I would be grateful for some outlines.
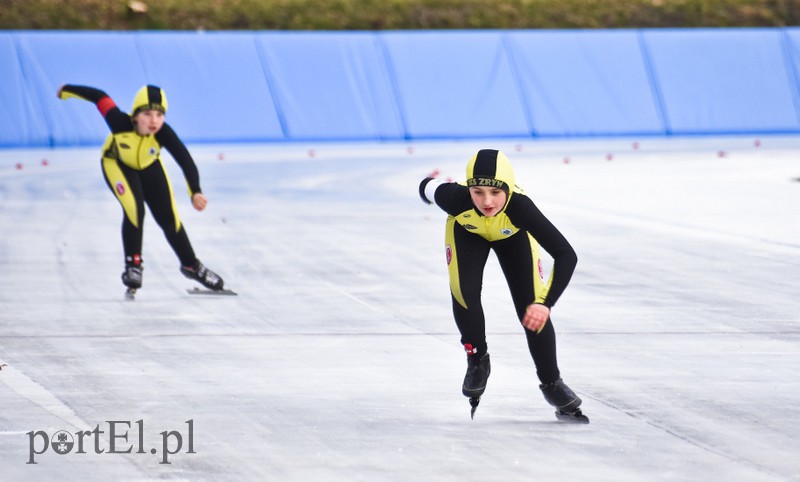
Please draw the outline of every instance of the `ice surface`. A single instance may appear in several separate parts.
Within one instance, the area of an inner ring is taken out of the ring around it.
[[[210,204],[202,214],[191,209],[177,166],[168,159],[179,210],[199,258],[239,293],[239,297],[197,297],[185,292],[194,285],[179,274],[177,261],[149,213],[145,221],[144,286],[133,303],[123,298],[120,210],[101,178],[98,149],[0,151],[0,365],[0,480],[480,480],[560,480],[615,481],[668,480],[800,480],[800,284],[800,139],[794,137],[685,139],[501,140],[365,144],[191,145]],[[434,168],[458,180],[472,152],[487,147],[504,149],[513,162],[519,183],[575,246],[580,260],[573,281],[553,311],[563,378],[583,399],[590,426],[559,424],[538,390],[532,362],[496,261],[491,257],[483,289],[493,372],[474,422],[459,388],[466,364],[451,315],[443,243],[444,213],[418,200],[417,182]],[[84,437],[84,453],[57,454],[52,448],[31,460],[30,438],[37,452],[59,429],[74,434],[98,428],[104,432]],[[163,439],[174,452],[178,442],[174,432],[182,434],[182,449],[164,461]],[[110,453],[109,421],[116,422],[115,451]]]

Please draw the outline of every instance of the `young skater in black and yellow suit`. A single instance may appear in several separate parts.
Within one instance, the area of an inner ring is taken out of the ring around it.
[[[484,269],[490,250],[494,251],[507,281],[518,317],[524,328],[530,353],[535,364],[541,389],[547,401],[558,409],[557,414],[588,422],[579,409],[582,400],[562,381],[557,361],[555,332],[550,315],[550,311],[569,283],[577,262],[576,253],[565,237],[542,213],[530,198],[516,185],[512,166],[506,155],[497,150],[483,149],[469,159],[466,170],[466,183],[441,182],[430,176],[420,182],[419,193],[425,203],[435,203],[447,213],[445,244],[454,317],[467,355],[468,367],[462,388],[463,395],[469,397],[474,411],[486,387],[490,371],[490,362],[486,338],[485,318],[481,302],[481,292]],[[549,279],[545,282],[540,256],[540,245],[555,260]]]
[[[201,190],[198,170],[188,150],[173,129],[165,121],[167,99],[163,89],[147,84],[136,93],[130,114],[121,111],[113,100],[103,91],[92,87],[66,84],[58,90],[59,99],[79,98],[95,104],[111,131],[102,148],[102,171],[107,184],[123,209],[122,234],[125,263],[122,281],[131,291],[142,287],[142,251],[143,225],[146,203],[179,260],[181,273],[213,290],[223,289],[223,279],[202,264],[197,258],[178,214],[169,178],[160,157],[161,147],[166,148],[180,166],[186,179],[193,207],[200,211],[206,208],[207,200]]]

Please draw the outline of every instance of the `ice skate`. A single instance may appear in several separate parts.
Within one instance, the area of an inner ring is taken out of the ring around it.
[[[125,295],[126,299],[134,301],[136,292],[142,285],[143,271],[142,262],[139,255],[135,255],[131,257],[126,257],[126,262],[125,269],[121,276],[122,282],[127,288]]]
[[[140,266],[128,265],[125,269],[121,277],[124,285],[130,289],[137,290],[135,289],[141,288],[142,282],[143,268]]]
[[[143,272],[142,261],[139,255],[135,255],[126,257],[125,269],[122,274],[121,277],[123,283],[127,288],[125,296],[129,299],[134,299],[135,292],[142,286]]]
[[[180,271],[187,278],[197,281],[207,288],[214,291],[219,291],[223,289],[224,282],[221,277],[209,269],[198,260],[197,260],[193,266],[181,266]]]
[[[540,384],[540,388],[546,401],[556,409],[555,415],[559,420],[572,422],[585,423],[589,423],[589,419],[582,412],[579,407],[583,401],[559,378],[555,381],[547,384]]]
[[[481,397],[485,390],[489,375],[491,370],[489,353],[486,353],[479,358],[477,354],[468,355],[468,366],[462,387],[462,394],[468,398],[471,406],[471,418],[473,418],[479,404]]]

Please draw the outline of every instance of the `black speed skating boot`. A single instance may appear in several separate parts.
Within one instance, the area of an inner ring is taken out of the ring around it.
[[[546,401],[551,405],[556,408],[556,415],[560,420],[577,421],[584,423],[588,423],[588,418],[581,413],[580,406],[582,401],[560,378],[555,381],[545,384],[540,384],[540,388]]]
[[[471,416],[473,419],[481,397],[485,390],[491,369],[490,362],[490,355],[486,353],[479,357],[477,354],[467,355],[468,366],[462,387],[462,394],[470,399],[471,410]]]
[[[491,369],[490,364],[490,358],[488,352],[479,358],[478,355],[471,355],[467,357],[468,365],[462,388],[463,395],[469,397],[479,397],[484,393]]]
[[[142,285],[143,270],[141,258],[139,255],[135,255],[126,257],[125,268],[121,276],[122,282],[127,288],[125,295],[126,299],[133,300],[137,291]]]
[[[125,269],[121,276],[123,284],[133,291],[141,287],[142,283],[143,273],[142,261],[139,255],[135,255],[131,257],[126,257]]]
[[[224,283],[221,277],[209,269],[198,260],[196,260],[194,266],[181,266],[180,271],[185,277],[199,282],[207,288],[215,291],[222,290]]]

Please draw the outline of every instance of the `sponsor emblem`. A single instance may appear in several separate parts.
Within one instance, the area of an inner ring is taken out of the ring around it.
[[[120,143],[119,146],[124,149],[130,149],[130,146],[128,144],[124,143]]]
[[[149,153],[151,156],[155,156],[157,153],[157,152],[156,148],[152,147],[149,149]]]
[[[462,226],[466,229],[470,230],[474,230],[479,229],[475,226],[470,224],[465,224]]]
[[[124,195],[126,191],[124,186],[122,182],[118,180],[115,186],[116,191],[120,196]]]
[[[450,265],[452,257],[452,253],[450,245],[447,245],[446,248],[446,257],[447,265]]]
[[[539,276],[542,281],[544,281],[544,272],[543,265],[541,259],[536,260],[538,261],[538,268]]]
[[[513,233],[512,229],[508,228],[505,228],[501,230],[501,232],[502,234],[508,236],[512,235]]]

